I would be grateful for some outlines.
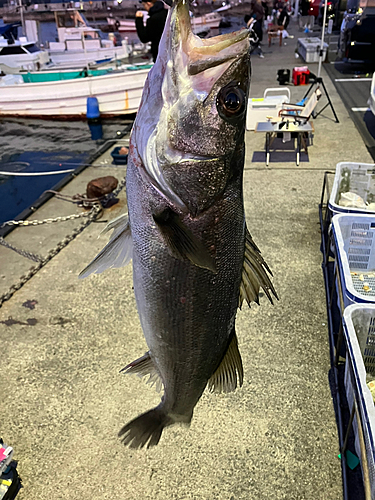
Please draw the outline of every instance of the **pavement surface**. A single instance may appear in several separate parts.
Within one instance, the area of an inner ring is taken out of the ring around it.
[[[125,192],[121,191],[119,203],[103,213],[102,219],[88,227],[6,302],[0,310],[1,375],[0,382],[1,407],[0,436],[14,448],[23,487],[18,496],[19,500],[188,499],[239,500],[340,500],[342,496],[341,470],[336,423],[328,379],[330,366],[324,286],[321,268],[320,237],[318,209],[325,170],[334,170],[336,163],[342,161],[370,162],[371,158],[339,95],[323,70],[325,83],[341,123],[336,124],[328,107],[314,122],[315,131],[313,143],[297,168],[294,153],[286,151],[272,153],[270,166],[265,168],[264,135],[247,132],[244,197],[248,228],[274,273],[274,283],[281,300],[273,306],[262,296],[260,307],[243,308],[238,314],[236,327],[245,371],[244,387],[232,394],[216,396],[204,393],[196,408],[190,429],[176,426],[165,430],[158,448],[138,451],[125,448],[117,438],[118,431],[126,422],[157,404],[160,396],[137,378],[118,374],[121,368],[144,353],[146,348],[137,313],[133,291],[131,266],[78,281],[77,275],[107,242],[96,238],[105,223],[126,210]],[[251,96],[262,97],[265,87],[277,87],[276,70],[303,64],[294,54],[298,33],[292,24],[290,31],[296,38],[264,48],[265,59],[254,56]],[[18,228],[6,237],[9,243],[43,255],[75,227],[79,220],[44,226]],[[108,152],[63,189],[64,194],[83,193],[89,180],[104,175],[114,175],[121,181],[126,170],[110,165]],[[31,262],[0,246],[0,295],[29,269]],[[34,215],[36,220],[79,212],[83,210],[53,198]],[[306,87],[291,87],[292,101],[297,102],[306,91]],[[316,74],[316,64],[309,67]]]

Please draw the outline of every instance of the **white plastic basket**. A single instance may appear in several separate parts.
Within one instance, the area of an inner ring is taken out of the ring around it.
[[[341,194],[349,191],[353,192],[362,197],[365,202],[375,202],[375,164],[346,162],[341,162],[336,165],[336,170],[333,184],[328,206],[333,215],[341,213],[361,213],[370,214],[375,212],[361,208],[343,207],[338,204]]]
[[[354,303],[375,302],[375,215],[366,215],[342,214],[340,215],[335,215],[332,220],[332,229],[334,240],[336,258],[336,262],[339,267],[341,279],[341,284],[343,293],[344,305],[346,307]]]
[[[347,347],[347,356],[345,374],[345,389],[350,411],[355,397],[360,412],[366,451],[371,487],[371,498],[375,498],[375,408],[371,393],[366,384],[366,372],[371,373],[375,380],[375,304],[354,304],[345,309],[343,317],[344,334]],[[353,425],[355,436],[355,448],[362,465],[362,460],[358,434],[358,428],[356,418],[354,418]]]

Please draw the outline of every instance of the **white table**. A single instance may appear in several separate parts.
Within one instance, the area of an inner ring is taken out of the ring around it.
[[[303,143],[303,147],[307,153],[307,143],[304,138],[305,134],[313,132],[314,128],[312,123],[308,122],[301,124],[291,121],[281,121],[274,123],[270,121],[265,122],[258,122],[255,129],[256,133],[266,133],[266,165],[269,166],[270,152],[270,146],[274,139],[278,133],[286,133],[288,132],[297,134],[297,150],[296,165],[299,166],[301,147]]]

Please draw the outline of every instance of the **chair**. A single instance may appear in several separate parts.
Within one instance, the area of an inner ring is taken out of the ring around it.
[[[313,114],[313,112],[322,94],[318,86],[304,105],[296,104],[288,104],[279,111],[279,118],[281,122],[291,121],[295,123],[302,124],[307,123]]]
[[[282,46],[282,38],[283,28],[284,27],[273,24],[269,24],[267,29],[268,35],[268,42],[269,46],[271,46],[272,38],[280,37],[279,38],[279,46]]]

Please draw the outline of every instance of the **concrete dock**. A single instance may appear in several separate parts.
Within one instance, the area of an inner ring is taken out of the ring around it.
[[[274,274],[274,284],[281,299],[273,307],[263,295],[260,307],[244,308],[238,313],[236,326],[246,379],[242,388],[229,395],[204,394],[196,408],[190,429],[176,426],[166,430],[158,446],[150,450],[132,450],[124,447],[116,436],[120,428],[131,419],[158,403],[160,396],[138,378],[121,375],[118,370],[147,351],[137,313],[133,291],[131,265],[78,281],[77,275],[105,244],[107,239],[96,239],[106,220],[110,220],[126,210],[125,190],[121,191],[118,204],[105,211],[99,221],[91,224],[7,301],[0,310],[1,375],[0,380],[0,437],[14,448],[23,487],[18,495],[19,500],[189,499],[226,500],[338,500],[342,498],[341,468],[336,424],[328,377],[330,366],[324,285],[321,267],[320,236],[318,209],[325,170],[333,170],[338,161],[372,162],[367,149],[323,68],[322,75],[340,122],[336,124],[329,106],[314,122],[315,131],[313,144],[296,167],[293,153],[279,152],[272,154],[269,167],[265,166],[264,135],[247,132],[244,196],[248,228]],[[264,59],[253,56],[251,97],[262,97],[265,87],[278,87],[276,70],[305,64],[293,54],[299,34],[293,24],[289,30],[295,37],[269,47],[264,39]],[[10,244],[43,255],[82,222],[76,220],[14,230],[6,239]],[[126,170],[110,165],[108,152],[63,189],[64,194],[84,193],[89,180],[105,175],[113,175],[122,181]],[[0,295],[31,267],[32,262],[0,246]],[[31,217],[38,220],[81,212],[81,208],[53,198]],[[306,87],[291,87],[292,102],[296,102],[306,93]],[[317,65],[309,64],[310,71],[317,73]]]

